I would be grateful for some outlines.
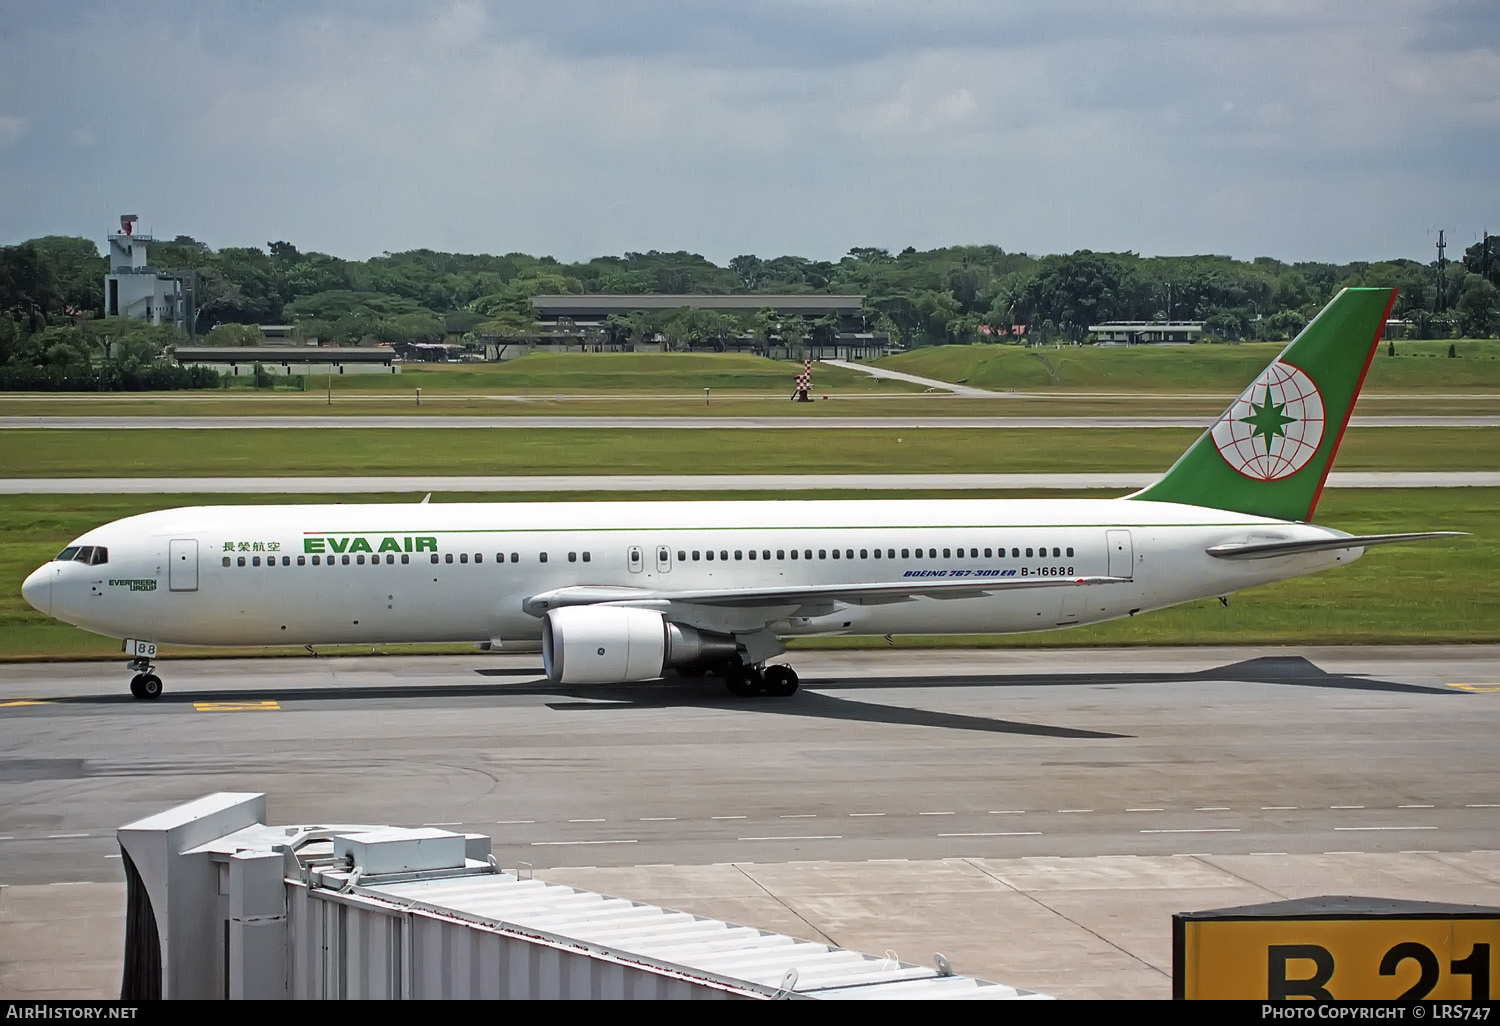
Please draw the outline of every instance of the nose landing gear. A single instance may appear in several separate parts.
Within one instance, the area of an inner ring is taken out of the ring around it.
[[[154,668],[148,659],[137,658],[131,660],[128,665],[129,669],[137,671],[130,682],[130,691],[135,698],[145,700],[154,700],[160,697],[163,689],[162,680],[154,673]]]

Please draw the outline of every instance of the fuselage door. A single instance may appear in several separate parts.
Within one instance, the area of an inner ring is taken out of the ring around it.
[[[640,573],[643,569],[643,556],[642,549],[637,546],[632,546],[628,548],[627,556],[628,568],[631,573]]]
[[[196,591],[198,587],[198,541],[194,539],[172,539],[169,544],[169,591]]]
[[[1108,576],[1122,578],[1132,578],[1134,558],[1131,534],[1128,530],[1110,530],[1106,532],[1108,553]]]
[[[670,571],[672,567],[672,561],[671,551],[668,546],[660,545],[656,549],[656,559],[658,572],[665,573]]]

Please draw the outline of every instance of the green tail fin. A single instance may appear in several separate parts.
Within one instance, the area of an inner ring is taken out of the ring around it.
[[[1395,289],[1350,288],[1342,290],[1160,480],[1129,498],[1180,503],[1297,521],[1310,521],[1396,296]]]

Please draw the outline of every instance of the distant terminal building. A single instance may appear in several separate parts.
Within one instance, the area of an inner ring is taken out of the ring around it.
[[[164,272],[150,266],[147,247],[154,240],[151,236],[134,232],[137,215],[121,215],[121,228],[109,238],[109,270],[105,278],[105,316],[143,320],[152,324],[175,326],[191,337],[196,316],[196,275],[192,272]]]
[[[528,347],[535,351],[661,351],[666,346],[661,340],[636,341],[630,344],[607,342],[606,324],[611,316],[624,317],[637,312],[660,313],[684,308],[751,316],[767,308],[783,319],[801,318],[809,334],[814,322],[831,315],[838,320],[835,338],[818,344],[808,340],[793,346],[774,343],[768,348],[747,333],[711,344],[699,343],[693,348],[755,351],[767,348],[773,358],[870,359],[886,354],[891,342],[887,336],[866,330],[863,295],[755,294],[589,294],[585,295],[538,295],[531,300],[536,314],[536,331]],[[518,347],[501,345],[500,359],[522,354]]]
[[[175,352],[176,363],[185,366],[206,366],[231,377],[253,375],[257,363],[265,372],[275,375],[331,375],[380,373],[393,374],[401,372],[402,358],[390,347],[329,347],[299,346],[238,347],[178,346]]]
[[[1098,344],[1111,345],[1167,344],[1187,344],[1199,342],[1203,334],[1204,322],[1200,321],[1119,321],[1089,326],[1088,331],[1094,335]]]

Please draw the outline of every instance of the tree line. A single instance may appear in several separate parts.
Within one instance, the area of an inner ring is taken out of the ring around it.
[[[991,245],[945,247],[926,251],[855,247],[838,261],[740,255],[721,267],[695,253],[649,251],[568,263],[527,254],[457,254],[418,249],[356,261],[300,250],[290,242],[215,249],[186,235],[150,245],[151,266],[168,272],[195,272],[198,340],[222,345],[258,342],[254,325],[293,324],[305,335],[336,344],[417,342],[479,336],[524,337],[535,330],[531,298],[539,294],[592,293],[655,294],[864,294],[866,327],[910,346],[995,341],[1087,341],[1089,325],[1112,320],[1199,319],[1211,339],[1289,339],[1341,286],[1395,286],[1401,291],[1392,316],[1412,321],[1416,338],[1483,337],[1500,334],[1500,252],[1485,253],[1480,242],[1443,268],[1406,259],[1339,264],[1209,255],[1160,257],[1086,251],[1037,257]],[[107,261],[89,239],[51,236],[0,248],[0,366],[77,368],[132,359],[141,345],[157,348],[182,341],[171,333],[109,322],[101,316]],[[661,336],[687,342],[745,338],[799,343],[834,331],[832,321],[775,320],[768,310],[742,315],[684,309],[611,318],[603,333],[612,341]]]

